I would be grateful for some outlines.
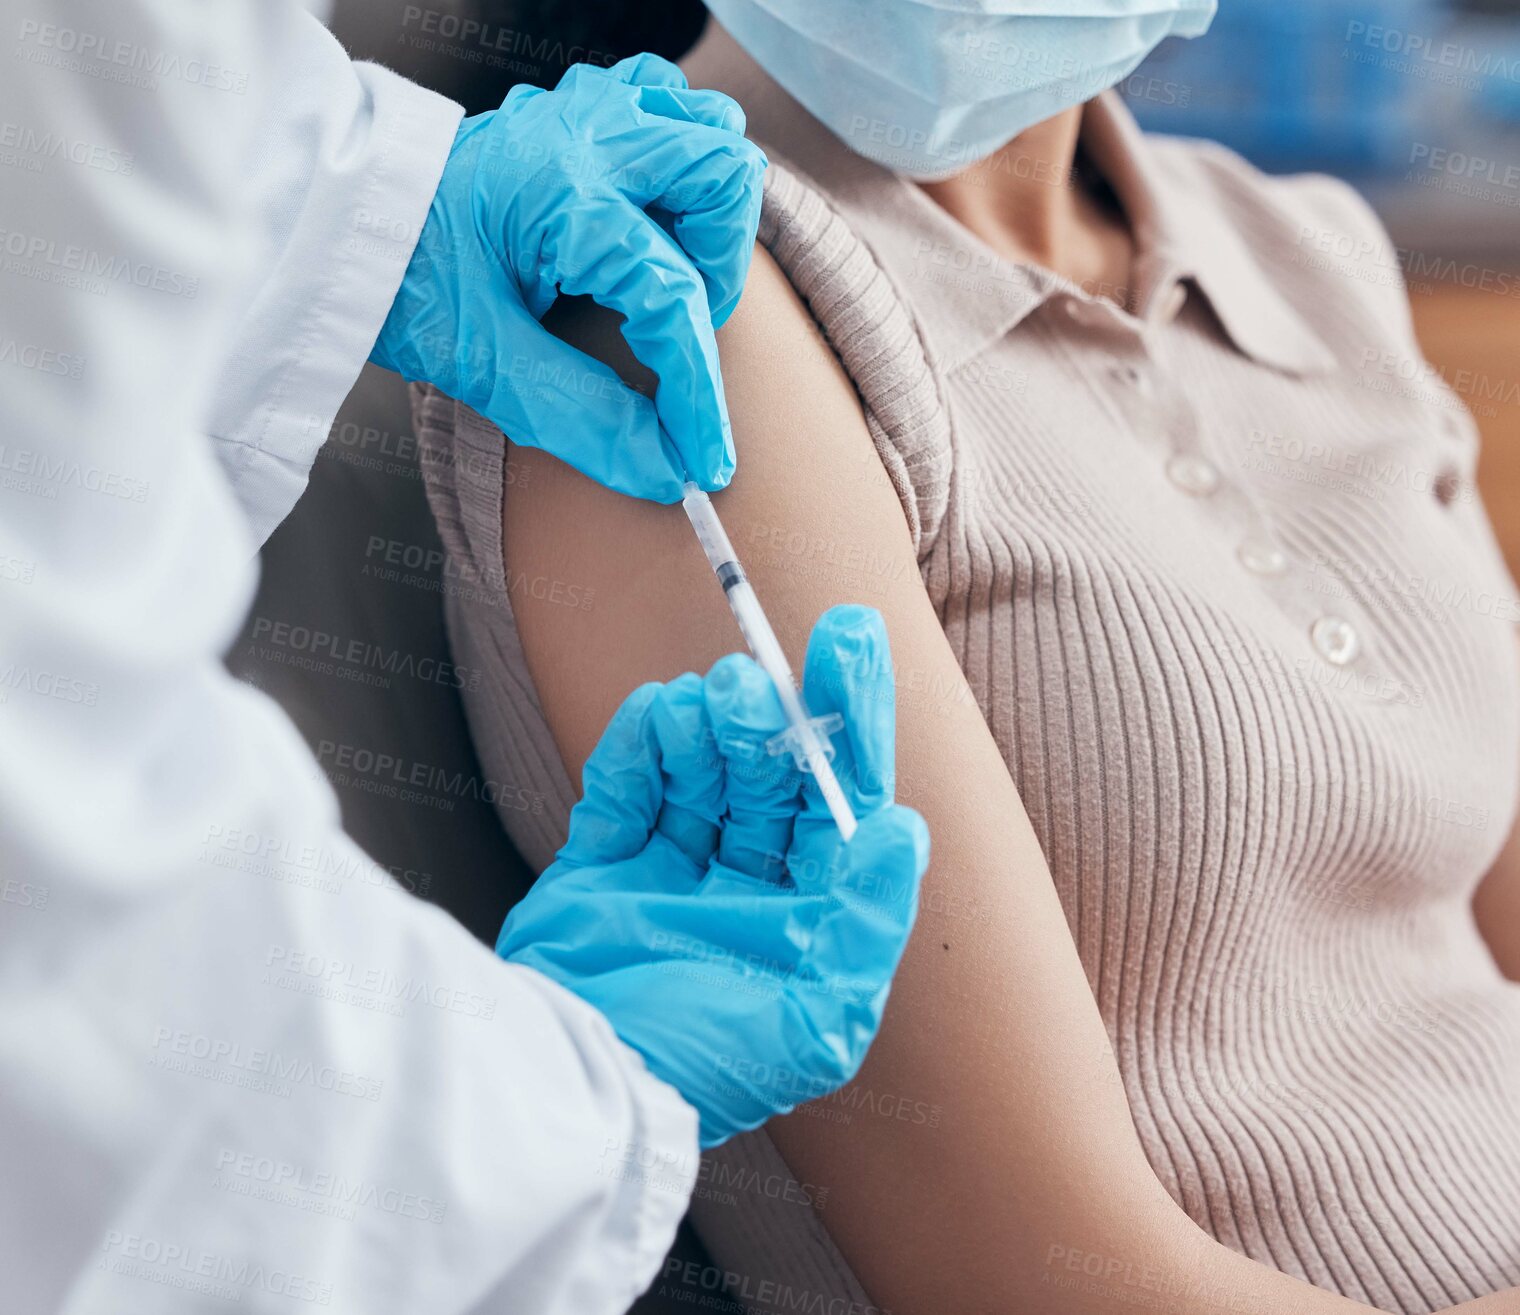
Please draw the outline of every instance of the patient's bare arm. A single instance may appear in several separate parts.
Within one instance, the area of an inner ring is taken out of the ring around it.
[[[969,693],[919,577],[902,509],[878,461],[854,391],[774,263],[760,250],[741,307],[719,339],[740,457],[738,478],[715,502],[795,664],[817,614],[841,600],[874,604],[886,618],[899,678],[899,796],[927,817],[935,846],[921,914],[879,1038],[857,1082],[865,1089],[941,1113],[937,1123],[862,1117],[844,1126],[800,1113],[773,1125],[772,1134],[799,1179],[828,1186],[827,1227],[877,1303],[900,1315],[1043,1312],[1126,1315],[1161,1290],[1172,1315],[1221,1311],[1334,1315],[1369,1309],[1241,1258],[1202,1233],[1165,1192],[1142,1152],[1101,1019],[1040,850],[994,740]],[[638,682],[704,666],[742,643],[681,512],[613,496],[541,453],[515,450],[512,459],[529,475],[506,490],[506,552],[509,571],[550,572],[595,591],[589,611],[522,597],[518,618],[529,664],[566,765],[576,775],[615,705]],[[585,349],[621,364],[614,324],[575,313],[559,329]]]

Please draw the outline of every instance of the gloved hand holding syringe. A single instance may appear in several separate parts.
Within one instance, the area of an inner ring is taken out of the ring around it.
[[[771,753],[791,752],[799,769],[813,776],[845,842],[851,840],[858,822],[831,765],[833,753],[829,735],[843,724],[839,714],[819,718],[811,717],[784,652],[738,560],[737,555],[707,495],[695,482],[684,484],[683,506],[757,664],[774,682],[789,728],[770,743]]]

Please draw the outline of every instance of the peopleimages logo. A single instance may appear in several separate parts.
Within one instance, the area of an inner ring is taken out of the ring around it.
[[[1409,163],[1468,182],[1478,182],[1505,189],[1520,189],[1520,163],[1501,161],[1485,156],[1437,146],[1422,142],[1414,142],[1411,147]]]
[[[11,272],[66,283],[71,279],[83,280],[83,290],[103,292],[109,284],[127,285],[168,295],[190,298],[198,295],[199,277],[147,262],[108,254],[93,248],[61,243],[51,237],[0,228],[0,253],[18,263]]]
[[[390,753],[324,739],[318,742],[316,757],[332,783],[401,802],[422,804],[452,811],[457,799],[485,801],[500,809],[541,814],[544,808],[544,794],[528,787],[479,776],[466,770],[410,760]]]
[[[497,999],[464,989],[380,967],[359,965],[347,960],[293,946],[271,945],[266,953],[265,966],[273,971],[264,980],[278,986],[293,988],[348,1003],[360,1003],[372,999],[375,1003],[398,1006],[403,1012],[406,1005],[416,1003],[464,1016],[492,1019],[495,1013]]]
[[[346,637],[318,628],[282,621],[260,615],[255,617],[251,635],[257,655],[268,660],[285,661],[287,665],[307,666],[321,674],[339,674],[342,670],[369,671],[379,679],[397,675],[455,688],[478,688],[480,677],[478,671],[458,666],[445,659],[387,647],[364,639]],[[304,661],[289,661],[292,656]]]
[[[85,357],[10,338],[0,340],[0,365],[34,372],[77,380],[83,376]]]
[[[40,131],[26,124],[0,120],[0,164],[27,162],[36,171],[40,171],[47,161],[63,161],[107,173],[131,175],[135,168],[134,156],[116,147],[105,146],[50,130]]]
[[[163,1287],[189,1292],[236,1304],[249,1292],[322,1306],[331,1305],[333,1294],[332,1284],[279,1267],[269,1267],[257,1261],[224,1255],[178,1241],[111,1229],[104,1235],[102,1269],[116,1276],[138,1279]]]
[[[432,874],[418,869],[381,863],[351,845],[331,846],[302,843],[283,836],[252,830],[215,824],[208,826],[202,840],[202,859],[222,869],[257,873],[335,894],[351,886],[372,888],[384,893],[426,894],[432,887]]]
[[[0,669],[0,703],[6,702],[12,692],[24,693],[40,699],[49,699],[90,708],[97,706],[100,692],[98,684],[51,670],[14,662]]]
[[[364,1207],[384,1213],[426,1222],[442,1222],[447,1204],[431,1196],[386,1185],[362,1177],[354,1178],[327,1170],[316,1170],[272,1157],[224,1148],[216,1156],[217,1185],[241,1195],[259,1195],[285,1205],[302,1198],[332,1203],[354,1218],[355,1207]]]
[[[151,88],[160,80],[176,81],[240,95],[247,92],[248,73],[217,64],[93,32],[28,19],[20,22],[16,56],[33,63],[50,65],[100,79]]]
[[[1520,84],[1520,59],[1496,49],[1486,50],[1448,40],[1441,40],[1424,33],[1407,31],[1396,27],[1368,23],[1362,20],[1350,20],[1345,39],[1347,46],[1359,45],[1382,54],[1400,57],[1412,67],[1425,65],[1482,78],[1494,78]]]
[[[504,66],[502,56],[525,59],[537,65],[566,66],[576,63],[587,63],[607,67],[616,62],[616,54],[576,44],[567,45],[556,38],[537,35],[500,24],[464,17],[448,10],[409,4],[404,7],[402,20],[403,38],[417,48],[443,50],[493,67]]]
[[[305,1058],[204,1034],[160,1026],[154,1029],[151,1058],[158,1068],[238,1086],[247,1086],[286,1096],[291,1086],[300,1085],[372,1102],[380,1099],[384,1082],[350,1070],[343,1070]]]
[[[144,502],[149,494],[149,482],[124,473],[111,471],[39,450],[11,447],[0,441],[0,487],[16,486],[49,497],[56,497],[59,489],[75,489],[132,502]]]

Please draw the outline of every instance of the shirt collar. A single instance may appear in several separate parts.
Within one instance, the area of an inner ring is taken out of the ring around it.
[[[1101,304],[1107,313],[1122,314],[1099,288],[1087,290],[1041,267],[1008,260],[940,208],[918,186],[850,150],[768,76],[714,19],[686,63],[694,85],[718,87],[744,105],[752,135],[806,175],[827,180],[827,198],[866,243],[923,326],[931,354],[946,371],[966,363],[999,340],[1050,298],[1063,294]],[[1290,374],[1317,374],[1336,368],[1335,358],[1305,321],[1276,290],[1252,251],[1228,220],[1187,182],[1173,179],[1117,93],[1109,90],[1087,104],[1081,138],[1090,161],[1115,192],[1135,235],[1135,318],[1147,325],[1163,320],[1178,282],[1189,279],[1203,292],[1235,347],[1251,359]]]
[[[888,268],[905,271],[903,291],[939,347],[941,362],[948,370],[969,361],[1003,337],[1051,297],[1063,295],[1095,303],[1102,313],[1125,315],[1112,303],[1129,299],[1134,309],[1130,321],[1149,329],[1175,314],[1178,285],[1187,281],[1202,293],[1235,348],[1252,361],[1293,376],[1321,375],[1337,368],[1337,360],[1308,322],[1283,297],[1245,239],[1194,180],[1175,179],[1116,92],[1109,91],[1087,104],[1082,129],[1082,144],[1097,173],[1111,186],[1134,233],[1135,248],[1127,299],[1101,287],[1082,287],[1041,267],[1007,260],[946,213],[914,184],[870,165],[871,175],[860,169],[844,200],[852,223],[874,232],[875,247],[899,246]],[[904,209],[912,211],[911,223],[902,223]]]
[[[1207,179],[1169,177],[1167,165],[1116,92],[1108,91],[1090,103],[1084,116],[1083,143],[1093,164],[1117,194],[1135,235],[1137,270],[1153,269],[1158,280],[1188,278],[1202,291],[1235,347],[1253,360],[1292,375],[1317,375],[1337,369],[1337,359],[1306,320],[1277,289],[1270,274],[1236,225],[1202,189]],[[1141,271],[1135,280],[1143,287],[1147,276]],[[1152,288],[1153,295],[1165,295],[1167,288]]]

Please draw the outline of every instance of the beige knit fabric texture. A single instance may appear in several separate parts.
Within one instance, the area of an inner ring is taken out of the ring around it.
[[[1130,289],[1084,289],[997,257],[908,184],[842,150],[716,29],[689,63],[693,82],[734,93],[772,159],[761,237],[813,313],[851,376],[916,540],[923,579],[1037,831],[1110,1035],[1146,1154],[1164,1185],[1206,1231],[1246,1256],[1377,1307],[1417,1315],[1520,1282],[1520,988],[1502,980],[1475,929],[1470,899],[1513,819],[1520,726],[1515,630],[1520,607],[1472,488],[1476,430],[1454,395],[1419,366],[1395,253],[1352,191],[1327,179],[1269,180],[1217,147],[1144,138],[1111,96],[1089,107],[1083,146],[1126,210],[1140,247]],[[542,717],[516,634],[501,554],[501,435],[467,409],[420,389],[416,417],[434,514],[461,571],[489,587],[449,595],[456,660],[489,676],[467,706],[486,771],[544,795],[542,812],[503,809],[503,822],[531,863],[548,864],[575,796]],[[867,1301],[810,1207],[746,1191],[693,1209],[719,1264],[802,1293]],[[786,1175],[777,1152],[761,1134],[728,1147],[723,1164]]]

